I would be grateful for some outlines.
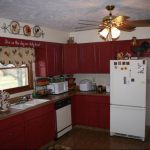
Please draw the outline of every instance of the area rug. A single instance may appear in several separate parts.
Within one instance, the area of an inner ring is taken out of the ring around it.
[[[60,145],[56,144],[51,144],[45,149],[48,150],[70,150],[71,148]]]

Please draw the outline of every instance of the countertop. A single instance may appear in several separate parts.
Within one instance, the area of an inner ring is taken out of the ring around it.
[[[62,94],[56,95],[51,95],[53,94],[48,95],[38,96],[39,99],[46,99],[50,101],[31,107],[28,108],[23,110],[19,109],[9,108],[10,109],[4,112],[0,112],[0,120],[4,120],[3,119],[11,117],[16,115],[19,114],[35,109],[49,104],[65,98],[77,95],[86,95],[101,96],[110,96],[110,93],[108,92],[109,93],[105,92],[96,92],[94,91],[82,92],[79,90],[71,90],[67,92]]]

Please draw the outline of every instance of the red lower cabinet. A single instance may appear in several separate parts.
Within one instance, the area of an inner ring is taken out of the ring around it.
[[[76,96],[76,121],[77,125],[86,125],[86,103],[85,96]]]
[[[40,148],[40,147],[54,139],[55,139],[55,116],[54,107],[54,103],[52,103],[50,104],[45,106],[29,111],[24,114],[25,121],[25,125],[26,141],[26,148],[29,149],[36,149]]]
[[[101,97],[99,96],[89,96],[88,99],[88,126],[95,127],[103,128],[108,129],[110,128],[110,104],[109,99],[111,98],[104,96],[106,97],[102,96]]]
[[[73,128],[76,124],[76,96],[72,96],[71,99],[71,103],[72,101],[71,106],[71,110],[72,122],[72,126]]]
[[[41,147],[42,145],[42,134],[41,130],[42,132],[41,127],[41,119],[42,118],[39,117],[35,118],[26,122],[25,125],[26,139],[26,143],[27,149],[37,149]]]
[[[44,144],[45,144],[54,139],[55,139],[55,122],[54,124],[55,120],[55,116],[54,118],[55,115],[53,110],[52,112],[50,112],[42,116],[42,129],[43,133],[42,131],[43,135],[43,140]]]

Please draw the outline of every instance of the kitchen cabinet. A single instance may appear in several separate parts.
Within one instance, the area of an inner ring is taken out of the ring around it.
[[[110,73],[110,60],[114,59],[114,57],[112,47],[112,42],[100,42],[102,43],[97,43],[96,46],[96,69],[97,73]]]
[[[55,139],[55,118],[54,107],[54,103],[51,103],[51,104],[35,109],[25,113],[24,115],[25,121],[25,125],[26,141],[26,145],[27,149],[37,149],[41,147],[43,145],[47,143],[47,142],[52,140]]]
[[[64,47],[64,72],[65,74],[69,73],[67,74],[72,73],[70,74],[75,73],[79,73],[81,68],[80,65],[80,52],[79,45],[77,44],[65,44]]]
[[[0,129],[0,149],[25,149],[25,139],[24,128],[24,124],[23,115],[19,115],[6,119],[0,121],[1,128]]]
[[[33,118],[33,119],[26,122],[25,121],[25,125],[26,139],[27,149],[37,149],[41,147],[42,145],[42,139],[41,124],[41,118],[39,117],[35,117],[37,118]],[[31,114],[32,116],[32,113]]]
[[[79,125],[86,125],[86,101],[85,96],[76,96],[76,124]]]
[[[80,44],[80,54],[81,58],[80,56],[81,63],[80,68],[81,66],[81,72],[84,73],[95,73],[96,71],[96,53],[95,44],[93,43],[87,43],[85,44]]]
[[[43,135],[44,139],[43,137],[44,143],[45,144],[54,139],[55,137],[55,116],[54,118],[55,115],[53,110],[52,112],[50,112],[42,116],[42,125]]]
[[[117,53],[122,52],[123,52],[124,56],[127,52],[130,53],[131,53],[131,45],[132,41],[131,40],[128,40],[124,41],[114,41],[112,42],[113,46],[114,58],[115,60],[115,56],[117,59]]]
[[[109,129],[110,127],[110,101],[109,99],[111,98],[104,96],[89,96],[88,99],[88,126],[102,128]]]
[[[72,122],[72,126],[73,128],[76,124],[76,96],[72,96],[71,99],[71,110]]]
[[[63,44],[51,43],[47,43],[47,45],[44,49],[40,49],[36,48],[35,51],[36,60],[35,63],[35,68],[36,76],[39,77],[46,77],[58,75],[63,74]]]

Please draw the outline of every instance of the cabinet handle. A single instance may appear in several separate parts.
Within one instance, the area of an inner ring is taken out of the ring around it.
[[[12,148],[16,146],[17,145],[14,145],[9,148]]]
[[[97,107],[97,111],[98,113],[98,109]]]
[[[40,129],[41,127],[41,123],[39,123],[40,125]]]
[[[10,125],[14,123],[15,122],[12,122],[10,123],[7,124]]]
[[[100,101],[102,100],[98,100],[96,101]]]
[[[9,136],[12,136],[16,133],[11,133],[13,134],[9,134]]]
[[[100,108],[99,107],[98,112],[100,112]]]

